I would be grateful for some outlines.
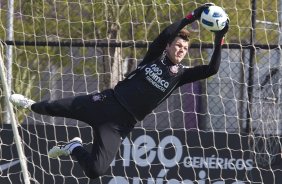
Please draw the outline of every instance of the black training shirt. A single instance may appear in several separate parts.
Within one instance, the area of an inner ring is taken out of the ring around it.
[[[190,22],[185,18],[180,21],[175,22],[166,28],[153,42],[150,46],[142,62],[138,65],[137,69],[128,75],[124,80],[119,82],[114,89],[114,92],[117,99],[138,121],[142,120],[150,113],[176,89],[184,84],[189,83],[206,78],[217,73],[220,64],[221,56],[221,43],[215,43],[214,53],[209,64],[207,65],[202,65],[191,68],[186,67],[180,64],[174,64],[163,54],[169,40],[174,37],[180,30]]]

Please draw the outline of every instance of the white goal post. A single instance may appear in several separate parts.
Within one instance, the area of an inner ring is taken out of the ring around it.
[[[76,161],[69,158],[52,159],[47,156],[48,150],[56,144],[68,142],[75,136],[80,136],[85,146],[90,150],[93,139],[93,132],[89,125],[71,119],[42,116],[24,109],[12,108],[7,100],[11,93],[19,93],[36,101],[61,98],[77,95],[94,93],[113,87],[138,65],[155,37],[168,25],[181,18],[206,2],[193,0],[172,1],[150,0],[120,0],[114,1],[104,0],[56,1],[48,0],[36,1],[32,0],[20,1],[8,0],[0,3],[0,40],[3,46],[0,57],[1,67],[0,104],[0,141],[1,145],[0,164],[0,183],[15,183],[24,179],[24,183],[135,183],[225,183],[262,183],[266,181],[276,183],[282,182],[281,141],[282,120],[281,111],[281,44],[282,34],[279,22],[281,22],[282,2],[278,1],[236,1],[222,0],[216,1],[216,5],[223,7],[230,17],[230,28],[226,36],[222,51],[222,59],[219,72],[210,78],[185,85],[178,89],[165,101],[142,121],[137,123],[136,128],[124,141],[107,174],[94,181],[85,176]],[[191,32],[189,53],[182,63],[190,67],[208,63],[212,55],[214,34],[205,30],[197,21],[185,27]],[[15,142],[10,140],[12,131],[15,136]],[[5,76],[5,69],[11,71],[9,76]],[[16,164],[21,160],[21,168]],[[9,50],[11,54],[2,54]],[[14,15],[14,20],[7,20]]]
[[[24,181],[25,184],[29,184],[30,182],[30,180],[27,167],[26,158],[23,149],[22,141],[18,131],[18,122],[16,118],[14,113],[12,104],[9,101],[9,97],[11,93],[10,93],[9,89],[10,89],[7,83],[6,71],[5,68],[4,61],[2,56],[3,52],[3,46],[4,45],[0,44],[0,73],[1,81],[3,89],[3,93],[5,98],[5,102],[7,106],[7,112],[9,113],[10,121],[12,126],[13,134],[16,145],[19,158],[23,175]]]

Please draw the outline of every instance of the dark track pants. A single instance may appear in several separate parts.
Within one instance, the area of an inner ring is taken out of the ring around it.
[[[90,154],[84,147],[78,147],[73,150],[72,154],[77,160],[83,169],[86,175],[91,178],[96,178],[102,175],[106,172],[116,155],[121,144],[122,139],[132,130],[136,121],[131,114],[124,109],[115,98],[112,90],[106,90],[101,93],[79,96],[51,101],[44,101],[36,103],[31,106],[31,110],[39,114],[53,116],[71,118],[85,122],[93,128],[94,132],[94,137],[92,151]]]

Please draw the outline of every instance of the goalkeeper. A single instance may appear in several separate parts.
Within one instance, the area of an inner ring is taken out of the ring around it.
[[[203,10],[213,4],[206,4],[196,9],[181,20],[175,22],[162,31],[160,35],[156,38],[150,46],[142,62],[138,65],[137,69],[128,75],[124,80],[119,82],[113,89],[108,89],[100,93],[78,96],[50,101],[35,102],[19,94],[11,94],[10,101],[14,104],[21,107],[28,108],[37,113],[45,115],[70,118],[85,122],[93,128],[94,137],[92,150],[90,154],[82,145],[82,141],[79,137],[72,139],[68,144],[55,146],[49,151],[48,155],[53,158],[70,155],[74,157],[79,163],[86,175],[91,178],[96,178],[105,174],[116,155],[122,141],[134,127],[137,121],[140,121],[162,102],[169,97],[173,90],[185,84],[210,77],[218,72],[221,60],[221,55],[222,41],[225,34],[228,30],[229,20],[224,29],[215,33],[214,46],[214,52],[208,65],[202,65],[191,68],[183,66],[181,62],[188,52],[189,40],[189,32],[184,29],[185,26],[199,19]]]

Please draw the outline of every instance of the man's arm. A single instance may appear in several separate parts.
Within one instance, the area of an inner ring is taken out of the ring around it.
[[[211,76],[217,73],[218,72],[221,61],[221,56],[222,46],[224,41],[224,37],[227,32],[229,28],[229,20],[228,20],[224,29],[220,31],[216,32],[215,33],[214,47],[214,51],[210,62],[208,66],[208,70],[207,72],[208,76],[207,77]]]
[[[229,28],[229,19],[224,29],[215,33],[214,47],[214,51],[210,61],[208,65],[203,65],[197,66],[193,68],[189,68],[185,69],[184,73],[178,86],[180,86],[186,83],[188,83],[207,78],[217,73],[218,72],[221,61],[221,55],[222,47],[224,36],[227,32]]]
[[[201,14],[204,10],[205,9],[210,6],[214,4],[211,3],[207,3],[199,7],[192,12],[190,13],[184,18],[180,20],[175,22],[164,29],[157,38],[153,41],[148,50],[143,60],[139,65],[143,65],[157,58],[162,54],[166,47],[169,40],[173,39],[178,33],[179,31],[187,25],[195,21],[196,20],[200,19]]]
[[[162,31],[158,37],[153,41],[148,50],[146,54],[142,63],[144,64],[143,62],[147,63],[147,61],[150,61],[155,59],[161,55],[165,49],[169,40],[177,35],[178,32],[183,28],[190,22],[189,19],[184,18],[181,20],[177,21],[170,25]]]

